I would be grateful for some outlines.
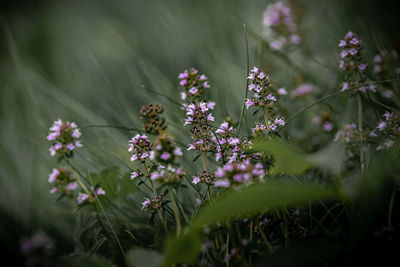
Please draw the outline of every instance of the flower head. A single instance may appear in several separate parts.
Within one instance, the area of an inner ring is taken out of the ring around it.
[[[53,143],[49,150],[52,157],[53,156],[58,155],[63,155],[69,157],[72,155],[72,151],[78,147],[82,147],[82,145],[78,139],[81,135],[80,130],[74,122],[64,122],[60,119],[55,121],[50,129],[50,133],[46,138]]]

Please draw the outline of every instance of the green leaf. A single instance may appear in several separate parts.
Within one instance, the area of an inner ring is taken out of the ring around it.
[[[288,174],[300,174],[312,167],[312,163],[308,160],[305,154],[291,146],[285,143],[276,141],[264,140],[259,140],[254,143],[252,150],[263,152],[267,152],[272,153],[275,159],[275,163],[273,169],[271,170],[271,174],[285,173]]]
[[[322,149],[314,153],[307,156],[307,160],[313,164],[313,165],[329,171],[335,174],[339,174],[343,167],[343,160],[345,157],[345,150],[343,144],[337,143],[339,142],[335,142]]]
[[[198,254],[199,254],[202,242],[200,236],[198,232],[191,232],[178,237],[180,238],[171,239],[168,241],[167,248],[165,254],[166,258],[164,262],[163,266],[170,266],[176,263],[182,263],[193,264],[196,262]]]
[[[332,189],[318,186],[311,184],[303,184],[287,182],[278,182],[271,181],[263,183],[254,184],[240,191],[230,191],[223,193],[216,203],[209,207],[200,210],[198,214],[194,219],[188,234],[177,239],[170,241],[166,251],[166,258],[165,265],[168,266],[174,263],[193,263],[200,251],[201,244],[199,235],[204,225],[212,226],[218,221],[222,221],[240,216],[252,216],[263,210],[278,208],[284,206],[296,206],[322,199],[331,199],[338,198],[336,191]]]
[[[210,225],[239,215],[250,216],[255,214],[263,210],[276,208],[289,205],[299,205],[320,199],[328,199],[338,197],[333,189],[326,188],[310,184],[303,184],[288,182],[278,182],[270,181],[265,183],[255,184],[250,186],[241,191],[234,191],[226,192],[213,206],[200,210],[192,224],[192,228],[202,228],[204,224]]]
[[[163,261],[163,257],[158,251],[146,249],[138,248],[134,249],[129,250],[126,256],[127,262],[129,266],[142,267],[154,267],[161,266],[161,265]]]

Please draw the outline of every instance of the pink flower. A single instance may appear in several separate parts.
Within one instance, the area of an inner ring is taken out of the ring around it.
[[[171,156],[171,154],[167,152],[165,152],[161,154],[160,158],[163,160],[168,160]]]

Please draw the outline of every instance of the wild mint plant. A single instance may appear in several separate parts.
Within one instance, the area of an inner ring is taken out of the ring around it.
[[[64,122],[60,119],[55,121],[50,129],[50,132],[47,138],[52,144],[49,150],[52,157],[53,156],[60,155],[61,157],[65,156],[67,157],[71,157],[76,147],[83,147],[79,140],[81,134],[80,130],[74,122]]]
[[[301,38],[298,32],[298,28],[296,22],[297,19],[293,13],[292,8],[286,3],[288,2],[279,1],[274,4],[270,4],[267,8],[264,13],[263,23],[265,27],[266,34],[273,40],[270,44],[270,47],[275,50],[280,50],[290,44],[295,45],[299,44],[301,42]]]

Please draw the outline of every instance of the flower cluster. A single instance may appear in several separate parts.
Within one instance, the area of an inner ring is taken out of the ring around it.
[[[150,198],[145,198],[145,199],[142,203],[142,210],[144,209],[149,210],[153,210],[157,211],[158,210],[162,207],[163,203],[164,195],[161,194],[161,195],[153,197],[154,198],[148,199]]]
[[[164,184],[170,184],[175,183],[182,180],[185,174],[184,170],[180,168],[173,168],[170,164],[166,167],[162,165],[159,165],[157,169],[159,169],[158,170],[151,173],[150,179],[152,180],[156,180]]]
[[[156,140],[154,149],[156,153],[156,157],[157,161],[165,164],[172,163],[174,160],[176,156],[182,156],[183,154],[181,148],[175,146],[174,142],[173,142],[172,138],[171,138],[165,134],[161,134]]]
[[[55,193],[59,193],[63,195],[68,195],[79,186],[78,185],[72,178],[68,170],[62,167],[57,169],[55,167],[49,177],[48,181],[53,185],[52,190],[51,188],[50,193],[54,194]]]
[[[343,49],[340,54],[342,59],[340,62],[339,67],[346,72],[347,81],[343,83],[342,87],[342,91],[352,88],[355,88],[356,91],[366,92],[368,90],[375,93],[376,92],[375,87],[369,84],[367,80],[363,81],[362,72],[366,69],[367,65],[362,56],[363,51],[363,47],[361,41],[357,35],[350,31],[346,35],[344,40],[340,40],[339,47]]]
[[[77,200],[78,202],[78,204],[82,204],[86,202],[87,201],[89,201],[89,203],[94,203],[94,202],[98,196],[104,195],[107,193],[100,187],[96,187],[98,188],[91,188],[91,192],[88,194],[89,193],[85,193],[79,192]]]
[[[378,150],[387,149],[393,146],[394,142],[394,138],[397,136],[400,136],[400,112],[386,112],[383,114],[384,120],[379,122],[377,126],[370,134],[371,137],[377,137],[379,133],[381,135],[382,135],[386,137],[382,144],[378,145],[376,149]]]
[[[227,159],[231,162],[241,150],[240,149],[241,142],[240,138],[236,137],[236,129],[231,125],[230,125],[228,121],[224,121],[215,132],[218,136],[215,141],[217,153],[216,154],[216,161],[218,161],[222,158]]]
[[[129,147],[128,151],[130,152],[134,152],[131,157],[131,161],[139,160],[139,161],[143,163],[145,162],[147,158],[152,159],[150,160],[154,159],[154,155],[153,146],[146,135],[142,135],[138,134],[130,140],[129,141]]]
[[[377,53],[373,59],[374,66],[373,68],[373,72],[381,76],[381,78],[389,78],[393,73],[400,74],[400,68],[398,65],[398,54],[394,49],[390,52],[386,50],[380,50],[378,54]],[[396,66],[395,70],[393,67]]]
[[[244,161],[233,163],[229,163],[219,168],[215,173],[215,175],[218,179],[214,182],[215,186],[220,187],[228,188],[234,185],[238,185],[247,184],[252,182],[256,179],[262,181],[264,176],[264,166],[260,163],[252,164],[249,159],[242,160]]]
[[[256,123],[254,128],[250,129],[252,130],[252,136],[255,137],[263,137],[269,132],[276,132],[279,126],[283,126],[286,124],[285,123],[284,119],[280,117],[277,117],[273,120],[267,120],[268,123],[266,124],[260,123]]]
[[[164,109],[160,106],[158,104],[154,105],[152,104],[148,104],[150,105],[146,105],[141,108],[140,113],[141,117],[145,120],[144,127],[145,132],[153,134],[158,134],[167,128],[166,127],[165,119],[158,116],[162,113],[163,113]]]
[[[271,93],[271,87],[268,76],[264,72],[260,70],[255,66],[250,72],[248,78],[250,81],[248,89],[254,92],[253,97],[246,99],[246,107],[248,108],[251,106],[266,107],[277,101],[276,97]]]
[[[209,88],[208,79],[206,75],[202,74],[198,74],[198,70],[194,69],[196,68],[191,68],[190,70],[186,70],[182,73],[180,73],[178,77],[180,80],[180,85],[184,87],[185,91],[181,92],[181,98],[182,100],[186,100],[188,98],[194,100],[198,98],[202,95],[204,94],[204,89]]]
[[[323,131],[330,132],[334,127],[332,120],[332,116],[330,113],[326,112],[322,112],[321,116],[315,116],[311,121],[321,127]]]
[[[297,32],[298,32],[297,27],[295,23],[295,18],[290,7],[282,2],[277,2],[277,3],[269,5],[267,9],[264,13],[263,23],[266,27],[267,33],[273,37],[274,41],[270,44],[272,48],[278,50],[284,47],[287,43],[298,44],[301,40],[301,39]]]
[[[338,131],[335,136],[334,141],[338,141],[339,139],[339,138],[343,137],[346,143],[348,143],[352,141],[358,137],[359,135],[358,131],[357,130],[357,125],[353,123],[352,124],[348,124],[344,126],[344,129]]]
[[[297,97],[306,97],[310,95],[314,94],[318,91],[317,90],[313,85],[305,83],[306,84],[302,84],[297,87],[296,88],[293,92],[293,94]]]
[[[82,147],[82,145],[78,139],[81,135],[80,130],[74,122],[70,123],[71,122],[64,122],[60,119],[53,123],[53,126],[49,130],[51,131],[47,137],[48,141],[52,141],[52,145],[49,150],[52,157],[56,155],[56,154],[68,156],[72,156],[72,151],[77,147]]]
[[[215,176],[214,174],[209,172],[205,170],[201,172],[200,175],[196,176],[193,177],[193,181],[192,182],[193,184],[204,183],[208,185],[210,185],[214,182],[215,178]]]
[[[361,71],[365,70],[367,66],[362,56],[362,50],[363,48],[360,40],[357,35],[350,31],[346,35],[344,40],[340,40],[339,47],[343,49],[340,54],[342,59],[340,62],[340,68],[346,71]]]
[[[191,125],[190,133],[194,142],[190,144],[188,150],[192,150],[205,152],[213,149],[215,145],[210,136],[211,128],[208,124],[210,121],[214,121],[213,115],[210,111],[214,109],[215,103],[213,102],[201,102],[197,104],[192,103],[186,106],[186,117],[184,125]]]

